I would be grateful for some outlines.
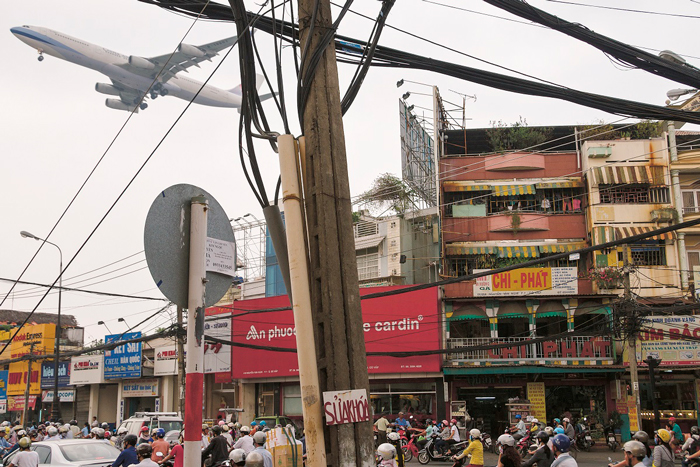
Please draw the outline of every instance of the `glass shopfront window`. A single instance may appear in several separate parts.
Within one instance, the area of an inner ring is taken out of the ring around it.
[[[370,384],[370,396],[373,412],[376,419],[383,414],[395,417],[400,412],[404,412],[407,418],[413,416],[416,420],[422,420],[426,418],[435,418],[436,394],[436,385],[434,382],[420,383],[409,383],[384,383]]]

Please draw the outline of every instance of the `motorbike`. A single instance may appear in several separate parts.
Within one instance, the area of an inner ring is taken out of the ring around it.
[[[516,449],[520,454],[523,460],[529,451],[532,435],[529,430],[523,437],[516,441]]]
[[[401,447],[404,453],[404,459],[406,463],[413,459],[413,457],[418,457],[420,450],[417,444],[418,439],[420,435],[412,434],[410,439],[406,444]]]
[[[604,430],[606,442],[610,450],[614,452],[619,448],[619,444],[615,435],[613,426],[609,425],[605,427],[604,426]]]
[[[490,452],[495,453],[495,445],[490,435],[487,433],[482,432],[481,435],[481,440],[485,452]]]
[[[451,457],[462,450],[466,449],[467,445],[467,441],[463,441],[449,446],[445,452],[443,453],[438,450],[435,444],[439,437],[437,434],[433,434],[428,441],[423,450],[419,452],[418,459],[419,463],[423,465],[427,464],[431,461],[451,461]]]
[[[576,435],[575,442],[577,447],[581,450],[588,452],[590,451],[592,444],[592,438],[588,430],[582,430]]]
[[[409,436],[408,432],[405,427],[401,426],[400,426],[396,428],[396,432],[399,434],[400,438],[401,445],[402,447],[409,443]]]

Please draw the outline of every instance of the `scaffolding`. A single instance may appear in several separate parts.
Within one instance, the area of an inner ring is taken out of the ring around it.
[[[261,220],[249,212],[248,214],[231,220],[237,248],[237,268],[245,282],[265,276],[266,232],[266,224],[265,220]]]

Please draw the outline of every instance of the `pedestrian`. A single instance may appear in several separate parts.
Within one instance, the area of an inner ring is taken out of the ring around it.
[[[670,444],[672,440],[672,436],[671,432],[665,429],[659,429],[656,433],[655,437],[657,444],[653,451],[653,467],[674,467],[675,456],[674,455],[673,449]]]
[[[472,429],[469,433],[469,446],[460,454],[453,456],[453,460],[456,460],[452,467],[461,467],[464,463],[464,459],[471,455],[471,458],[468,467],[483,467],[484,463],[484,451],[480,436],[481,436],[481,432],[477,429]],[[538,467],[541,467],[538,463]]]
[[[551,467],[578,467],[576,461],[569,453],[571,442],[569,438],[564,434],[556,434],[552,440],[553,451],[556,459],[552,462]]]
[[[242,435],[234,444],[233,449],[243,449],[247,455],[255,449],[253,439],[250,435],[251,428],[247,426],[243,426],[239,429]]]
[[[138,441],[137,437],[135,435],[131,434],[125,436],[123,442],[124,448],[117,458],[112,464],[111,467],[128,467],[135,464],[139,463],[137,453],[135,447]]]
[[[142,443],[138,445],[136,450],[139,462],[136,466],[139,467],[158,467],[157,463],[151,460],[152,448],[150,444],[146,443]]]
[[[91,426],[92,428],[99,427],[99,423],[96,416],[93,416],[92,423],[91,421]]]
[[[253,440],[255,448],[252,453],[259,453],[263,458],[264,463],[264,467],[273,467],[273,462],[272,457],[269,451],[263,447],[266,441],[266,435],[262,432],[258,432],[253,436]]]
[[[18,442],[20,451],[12,460],[8,467],[38,467],[39,463],[39,456],[37,452],[30,450],[31,442],[29,438],[23,437]]]
[[[382,414],[378,420],[374,424],[377,430],[377,440],[378,444],[383,444],[387,442],[387,430],[390,424],[385,415],[386,414]]]
[[[499,457],[497,467],[521,467],[521,456],[515,448],[515,440],[513,436],[509,434],[503,434],[497,439],[497,443],[499,446]]]

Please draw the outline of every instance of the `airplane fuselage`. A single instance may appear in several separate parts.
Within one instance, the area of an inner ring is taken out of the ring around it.
[[[13,27],[10,31],[19,39],[31,47],[42,53],[97,71],[107,76],[114,81],[120,83],[144,93],[153,88],[154,78],[160,70],[152,69],[152,77],[142,76],[128,70],[129,56],[108,49],[47,28],[31,26]],[[195,103],[210,106],[240,108],[241,102],[241,96],[233,92],[215,87],[187,77],[176,74],[161,85],[167,94],[189,101],[201,90],[194,100]]]

